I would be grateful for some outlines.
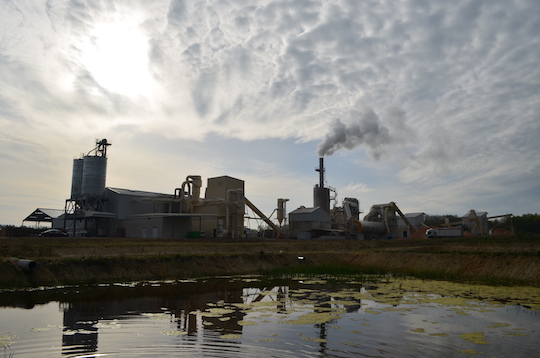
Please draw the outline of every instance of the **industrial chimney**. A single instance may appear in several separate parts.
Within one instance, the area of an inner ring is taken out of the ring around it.
[[[319,168],[314,169],[319,173],[319,184],[314,186],[314,207],[319,207],[328,213],[330,213],[330,189],[325,187],[324,184],[325,179],[324,178],[325,171],[324,166],[324,158],[320,156],[319,161]]]

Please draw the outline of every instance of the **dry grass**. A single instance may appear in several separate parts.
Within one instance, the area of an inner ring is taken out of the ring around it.
[[[527,284],[540,286],[540,239],[536,236],[510,236],[506,237],[471,237],[455,239],[417,239],[361,241],[341,240],[244,240],[202,239],[180,240],[101,238],[0,238],[0,256],[2,267],[0,271],[0,287],[106,282],[125,280],[158,279],[172,279],[205,275],[234,274],[248,274],[282,270],[290,272],[297,270],[329,271],[336,268],[364,272],[385,272],[451,280],[489,280],[497,284]],[[11,257],[30,259],[40,262],[40,269],[31,274],[20,272],[9,265],[6,260]],[[300,263],[297,256],[307,257],[306,262]]]

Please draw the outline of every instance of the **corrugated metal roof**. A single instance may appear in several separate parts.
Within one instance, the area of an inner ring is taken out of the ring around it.
[[[52,219],[57,218],[63,214],[65,210],[57,209],[37,208],[37,209],[33,211],[30,215],[26,217],[23,221],[27,221],[48,222],[52,222]]]
[[[144,197],[155,197],[153,198],[162,197],[171,197],[174,195],[172,194],[167,194],[151,192],[135,190],[126,189],[118,188],[112,188],[108,187],[106,189],[117,194],[122,195],[126,195]]]
[[[321,208],[319,207],[311,207],[309,208],[301,207],[291,212],[290,214],[307,214],[312,213],[317,210]]]

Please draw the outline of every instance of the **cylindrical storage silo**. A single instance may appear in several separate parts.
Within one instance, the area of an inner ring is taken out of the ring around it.
[[[321,187],[316,185],[314,188],[314,207],[319,207],[328,213],[330,213],[330,192],[329,188],[327,188]]]
[[[80,197],[82,193],[83,168],[84,164],[84,159],[80,158],[78,159],[74,159],[73,164],[72,180],[71,191],[71,199],[76,199]]]
[[[386,227],[383,223],[377,222],[359,221],[355,221],[358,226],[358,231],[359,233],[375,235],[383,235],[387,233]]]
[[[82,184],[82,195],[89,197],[98,197],[102,196],[105,188],[106,174],[107,158],[100,156],[86,156],[84,159],[83,175]]]

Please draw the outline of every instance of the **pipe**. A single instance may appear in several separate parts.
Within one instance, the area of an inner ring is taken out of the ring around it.
[[[185,190],[185,186],[189,187],[188,188],[188,192],[187,190],[188,196],[191,195],[191,189],[190,182],[186,181],[185,180],[182,184],[181,189],[182,187],[182,191],[183,193],[187,192]]]
[[[24,271],[28,272],[32,272],[36,270],[37,269],[39,265],[36,261],[32,260],[22,259],[12,258],[8,260],[16,266]]]
[[[193,201],[198,202],[200,198],[200,190],[202,186],[202,181],[201,176],[197,175],[190,175],[186,177],[186,181],[190,182],[192,186],[191,191],[192,189],[192,197]]]
[[[174,193],[174,198],[177,199],[182,198],[183,196],[183,192],[182,188],[175,188]]]

